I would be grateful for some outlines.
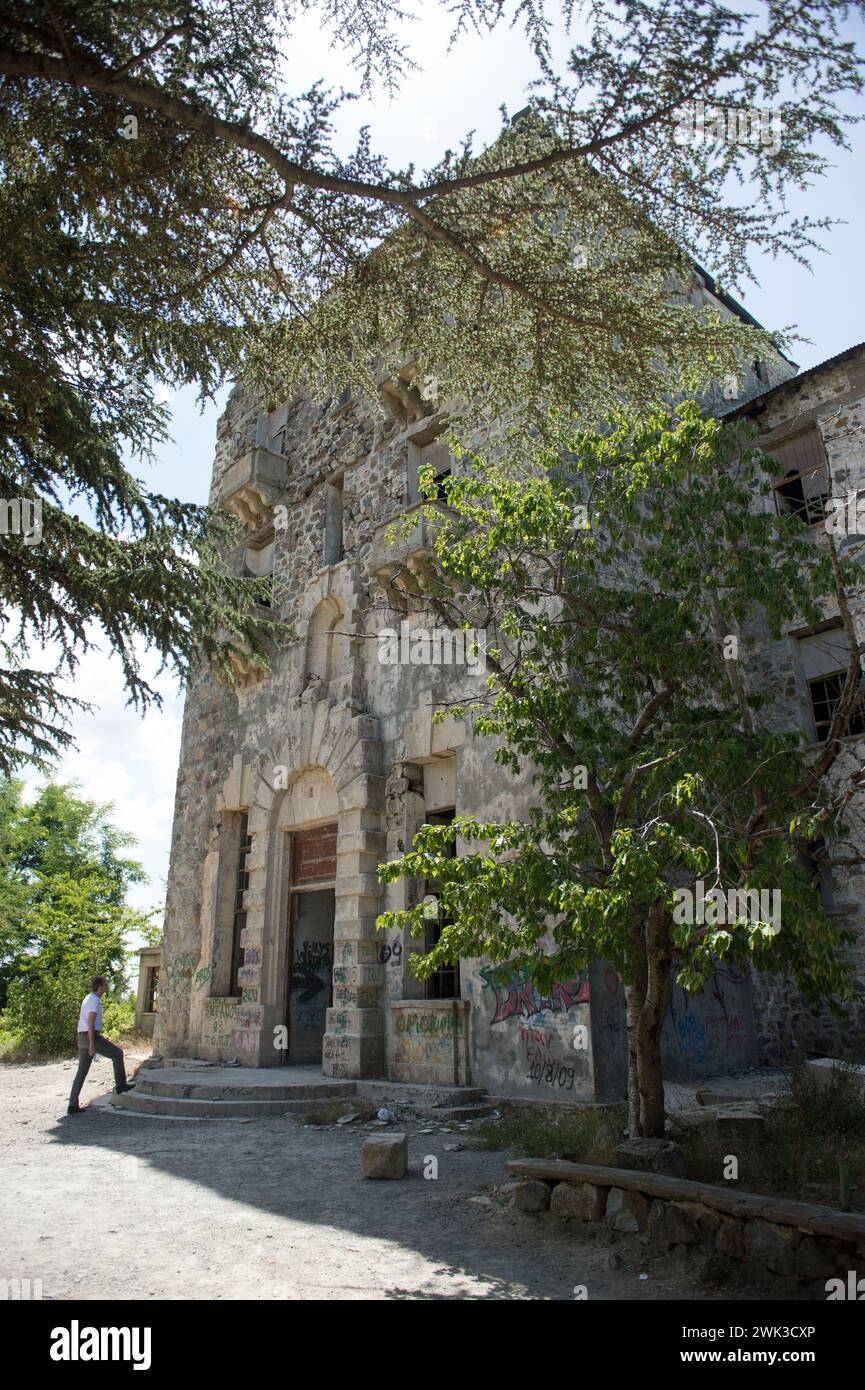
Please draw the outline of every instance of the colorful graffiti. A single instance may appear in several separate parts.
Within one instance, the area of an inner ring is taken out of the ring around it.
[[[531,1018],[545,1010],[555,1013],[562,1013],[579,1004],[587,1003],[589,999],[588,976],[582,972],[579,977],[553,984],[550,995],[542,995],[524,967],[507,964],[502,966],[481,968],[480,973],[485,987],[494,991],[496,1005],[492,1025],[517,1017]]]

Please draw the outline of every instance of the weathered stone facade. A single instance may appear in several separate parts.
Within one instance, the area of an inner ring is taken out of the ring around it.
[[[452,718],[433,724],[434,711],[480,678],[464,667],[379,663],[376,634],[411,618],[401,578],[424,553],[424,522],[394,541],[386,528],[418,502],[417,469],[421,462],[446,463],[439,440],[445,416],[423,402],[409,371],[386,390],[393,409],[384,416],[367,402],[293,400],[267,413],[236,390],[219,425],[211,500],[243,517],[247,534],[234,560],[252,574],[273,573],[273,614],[297,633],[278,644],[266,679],[249,670],[234,690],[203,669],[189,682],[178,779],[156,1044],[161,1052],[268,1067],[297,1059],[301,1031],[319,1029],[324,1075],[486,1086],[495,1093],[563,1099],[605,1099],[620,1095],[624,1073],[624,1006],[615,973],[601,965],[543,998],[518,972],[494,971],[483,960],[464,960],[436,998],[411,974],[408,957],[425,943],[375,931],[377,914],[415,901],[422,888],[404,881],[381,889],[376,865],[404,850],[424,819],[450,813],[491,818],[522,815],[531,792],[495,767],[489,740],[475,740]],[[721,971],[702,1001],[676,987],[665,1045],[668,1076],[706,1075],[752,1064],[778,1028],[801,1027],[801,1009],[786,995],[778,1007],[773,985],[758,985],[755,1012],[750,981]],[[808,387],[782,386],[756,396],[792,371],[780,358],[743,383],[740,399],[776,432],[812,409],[839,480],[848,486],[855,450],[852,422],[863,402],[849,397],[863,365],[808,375]],[[778,716],[802,720],[801,691],[793,664],[784,668]],[[780,649],[765,652],[767,678],[777,682],[785,655]],[[315,837],[336,836],[332,871]],[[576,1026],[588,1028],[589,1047],[574,1048]],[[852,878],[843,890],[852,897],[863,880]]]

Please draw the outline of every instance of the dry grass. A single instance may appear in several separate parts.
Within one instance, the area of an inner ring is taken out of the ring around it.
[[[839,1158],[848,1163],[851,1211],[865,1210],[865,1111],[859,1082],[849,1065],[838,1063],[828,1084],[820,1084],[801,1060],[787,1067],[786,1088],[768,1112],[757,1134],[734,1141],[719,1141],[710,1130],[698,1129],[680,1135],[671,1129],[684,1154],[688,1178],[720,1185],[726,1154],[733,1154],[739,1160],[737,1185],[741,1190],[759,1192],[836,1207],[841,1204]]]

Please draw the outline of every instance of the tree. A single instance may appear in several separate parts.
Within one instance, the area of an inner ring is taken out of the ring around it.
[[[693,257],[699,255],[731,286],[743,279],[755,250],[806,257],[825,221],[792,218],[784,207],[787,183],[809,181],[826,167],[814,139],[845,144],[841,101],[862,91],[862,62],[838,28],[847,8],[836,0],[774,0],[750,20],[711,0],[594,0],[563,64],[557,65],[544,0],[447,0],[457,29],[488,31],[509,17],[523,24],[542,80],[524,119],[504,123],[500,140],[479,154],[468,140],[425,173],[389,167],[363,130],[348,156],[334,146],[333,119],[343,97],[316,85],[286,93],[302,56],[291,48],[291,20],[313,7],[354,55],[362,87],[398,85],[410,63],[396,36],[400,13],[394,4],[356,6],[353,0],[156,0],[18,0],[0,5],[1,313],[9,328],[0,347],[0,485],[5,499],[43,507],[39,544],[6,535],[0,545],[0,584],[7,630],[0,682],[0,771],[67,745],[74,700],[53,675],[28,665],[31,646],[56,640],[67,675],[101,627],[139,706],[159,698],[141,672],[139,638],[183,674],[197,650],[229,672],[231,651],[267,655],[253,584],[223,573],[213,552],[222,535],[207,512],[155,495],[128,470],[164,436],[166,420],[152,393],[156,382],[195,383],[205,396],[232,373],[269,399],[302,381],[321,397],[348,384],[369,390],[413,356],[419,388],[470,402],[466,423],[507,406],[538,428],[551,401],[590,413],[626,396],[643,405],[665,397],[677,378],[706,380],[772,348],[766,336],[739,321],[701,310],[687,298]],[[681,137],[682,121],[695,101],[720,103],[735,119],[700,142]],[[769,106],[778,129],[762,139]]]
[[[130,909],[125,903],[130,886],[147,880],[140,864],[122,853],[135,839],[117,828],[111,821],[111,807],[78,797],[69,785],[45,784],[31,803],[24,803],[21,781],[0,782],[0,1008],[6,1008],[8,1024],[33,1045],[49,1051],[69,1044],[75,1029],[76,1011],[94,973],[110,973],[115,993],[125,989],[126,933],[145,930],[151,914]]]
[[[657,1137],[665,1132],[660,1037],[674,973],[687,990],[699,990],[718,961],[792,974],[808,1001],[850,999],[854,976],[842,949],[854,937],[825,915],[811,862],[829,864],[844,842],[843,808],[861,793],[865,766],[840,739],[863,684],[846,593],[862,581],[859,566],[815,545],[798,516],[777,516],[761,499],[769,495],[773,463],[749,443],[753,427],[703,418],[692,402],[635,427],[623,422],[604,435],[568,432],[537,458],[535,474],[471,457],[447,486],[450,515],[439,515],[434,551],[415,598],[446,625],[487,630],[488,689],[474,701],[456,699],[451,712],[472,720],[477,734],[497,736],[496,762],[518,776],[531,767],[537,800],[524,819],[499,824],[461,818],[451,826],[424,826],[406,854],[379,869],[384,882],[418,874],[438,882],[443,930],[437,946],[417,961],[422,978],[446,961],[479,955],[524,966],[543,992],[599,959],[613,963],[626,989],[630,1120],[633,1134]],[[850,636],[848,677],[823,747],[808,753],[801,731],[779,729],[753,660],[760,643],[794,618],[817,622],[825,594],[833,594]],[[384,914],[378,925],[423,930],[423,903],[407,911]],[[456,859],[444,852],[458,835],[468,846]]]

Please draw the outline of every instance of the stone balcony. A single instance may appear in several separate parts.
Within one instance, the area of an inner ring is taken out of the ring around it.
[[[418,502],[379,527],[373,535],[370,554],[370,569],[383,583],[392,583],[398,576],[409,581],[412,574],[421,568],[426,557],[432,553],[437,522],[434,515],[428,514],[431,507],[443,517],[455,515],[444,504],[427,500]],[[411,529],[407,530],[405,524],[408,518],[411,522]],[[390,531],[395,533],[392,539],[387,538]]]
[[[255,447],[239,458],[226,472],[221,482],[217,504],[238,517],[243,524],[254,532],[261,532],[273,525],[273,508],[284,492],[287,479],[288,459],[263,447]]]

